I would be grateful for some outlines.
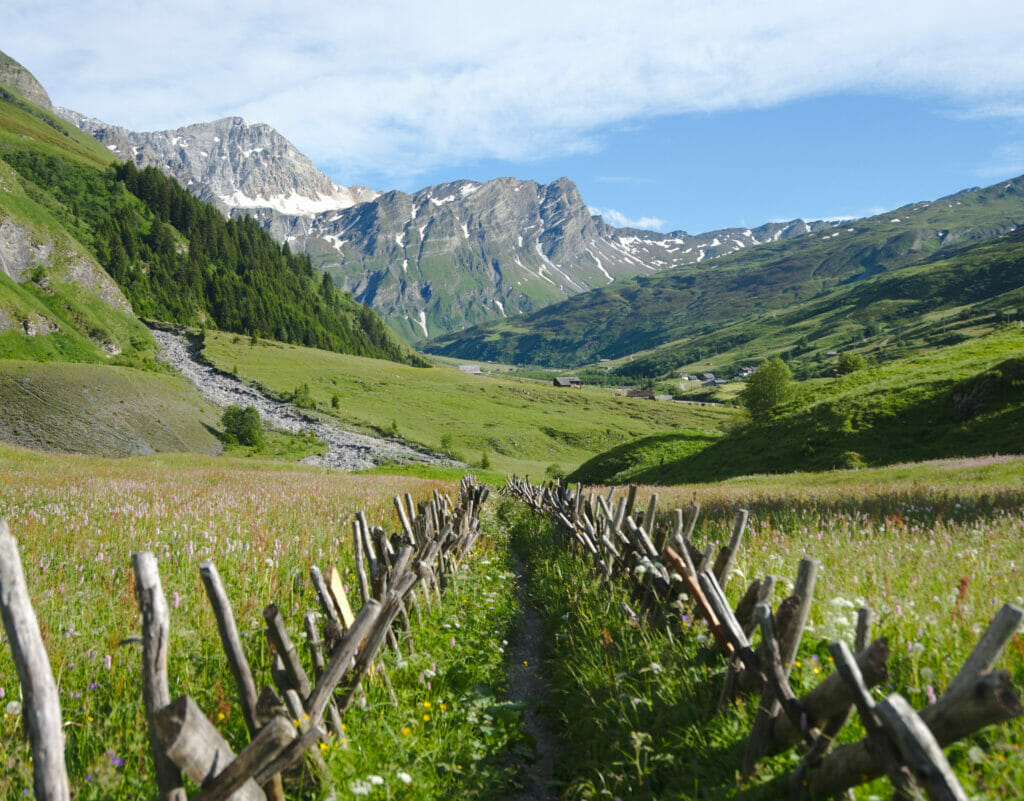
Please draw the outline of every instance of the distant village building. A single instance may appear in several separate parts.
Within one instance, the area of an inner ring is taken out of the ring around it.
[[[579,388],[582,386],[582,382],[578,377],[568,376],[560,376],[554,378],[553,383],[554,387]]]
[[[655,400],[660,401],[672,401],[674,396],[670,395],[655,395]]]
[[[459,370],[464,373],[472,375],[482,375],[479,365],[460,365]]]
[[[712,373],[707,372],[702,374],[701,381],[703,386],[714,386],[716,381],[716,376]]]
[[[825,354],[830,357],[837,356],[838,356],[838,351],[832,350],[830,350]]]
[[[756,372],[756,368],[748,366],[739,368],[738,377],[743,378],[749,377],[751,375]]]

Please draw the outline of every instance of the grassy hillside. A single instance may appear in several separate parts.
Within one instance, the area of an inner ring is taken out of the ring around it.
[[[266,336],[323,348],[418,364],[423,361],[400,342],[373,313],[333,287],[329,280],[317,281],[309,259],[275,243],[253,220],[229,221],[154,168],[138,171],[131,164],[114,165],[109,153],[94,140],[9,90],[0,87],[0,186],[0,224],[8,222],[3,239],[8,246],[3,272],[41,300],[63,291],[51,285],[67,277],[69,261],[87,265],[95,283],[113,278],[137,316]],[[26,300],[6,285],[0,289],[0,330],[36,325]],[[107,350],[122,350],[129,344],[88,320],[76,320],[78,332]],[[63,343],[47,348],[50,356],[76,360],[97,356]],[[44,335],[72,336],[60,322],[45,316]],[[94,292],[102,303],[125,306],[112,284],[108,292]],[[20,353],[10,344],[7,355],[32,357],[33,349]],[[40,288],[25,287],[27,277]]]
[[[477,465],[485,451],[494,469],[541,476],[552,463],[566,470],[610,447],[640,437],[677,429],[698,429],[711,438],[733,414],[732,410],[629,399],[615,396],[610,390],[586,387],[580,390],[558,389],[546,383],[488,376],[470,376],[448,368],[417,369],[372,360],[263,341],[251,346],[249,339],[207,332],[203,354],[219,368],[234,373],[245,381],[258,383],[273,393],[287,396],[305,383],[318,410],[352,427],[389,432],[393,425],[407,440],[441,451],[450,451]],[[333,397],[337,396],[337,408],[332,408]]]
[[[792,327],[782,335],[779,315],[791,319],[798,308],[800,320],[830,311],[829,305],[843,306],[844,329],[839,337],[887,335],[926,311],[959,305],[942,296],[942,282],[935,293],[926,272],[917,274],[914,285],[927,284],[930,303],[921,308],[876,305],[880,299],[851,294],[854,287],[881,287],[911,265],[926,266],[937,258],[970,259],[962,248],[1014,231],[1024,220],[1024,179],[1020,178],[980,190],[970,190],[935,202],[917,204],[818,233],[749,248],[726,257],[614,284],[573,298],[524,317],[481,326],[434,341],[426,349],[448,356],[523,364],[564,365],[595,362],[600,358],[623,360],[618,373],[625,376],[654,376],[730,349],[745,348],[751,353],[770,347],[796,348],[802,339],[823,347],[832,336],[830,328]],[[981,284],[969,303],[1010,308],[1004,280]],[[665,347],[649,358],[633,357],[661,344]],[[978,261],[999,255],[978,255]]]
[[[189,451],[212,454],[221,451],[221,444],[213,432],[220,427],[218,411],[200,398],[190,384],[180,378],[123,367],[73,363],[42,364],[26,361],[0,360],[0,440],[46,450],[55,450],[123,456],[161,451]]]
[[[52,195],[34,184],[24,182],[14,168],[2,159],[2,154],[22,151],[26,148],[53,158],[60,158],[82,170],[99,170],[110,162],[110,155],[97,142],[48,112],[35,107],[0,86],[0,200],[0,225],[6,254],[0,273],[0,358],[103,362],[113,353],[123,353],[126,358],[141,358],[153,344],[144,326],[133,316],[128,304],[88,250],[65,225],[69,213]]]
[[[634,482],[666,484],[713,480],[732,476],[892,464],[898,462],[960,456],[1024,453],[1024,331],[1017,325],[1008,325],[996,333],[832,379],[804,382],[797,398],[766,423],[741,426],[702,449],[673,459],[671,449],[692,448],[693,440],[677,434],[640,440],[591,460],[572,476],[576,479],[603,483],[625,477]]]

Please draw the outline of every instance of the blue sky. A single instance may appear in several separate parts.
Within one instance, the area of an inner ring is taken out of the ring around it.
[[[0,47],[35,73],[57,104],[136,130],[164,129],[236,114],[273,125],[338,183],[407,190],[465,177],[481,180],[507,175],[547,182],[564,174],[577,183],[586,202],[613,223],[694,232],[733,225],[753,226],[769,220],[863,215],[1024,173],[1024,8],[1018,0],[843,1],[763,0],[588,2],[557,0],[494,3],[465,0],[355,2],[351,0],[229,3],[83,0],[72,3],[5,0]]]

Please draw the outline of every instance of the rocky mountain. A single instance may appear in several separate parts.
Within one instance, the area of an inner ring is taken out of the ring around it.
[[[57,112],[68,121],[97,138],[119,159],[132,162],[138,167],[155,166],[176,179],[201,199],[211,203],[235,217],[263,210],[270,214],[311,216],[324,211],[342,209],[375,198],[378,193],[362,186],[341,187],[334,184],[285,138],[269,125],[251,122],[236,116],[168,131],[135,132],[88,117],[68,109],[58,108]]]
[[[998,243],[1024,226],[1024,176],[983,188],[973,188],[936,200],[910,204],[885,213],[812,230],[802,225],[760,231],[759,246],[738,248],[707,263],[680,264],[677,268],[621,281],[549,306],[510,322],[492,321],[433,339],[423,346],[426,351],[453,358],[569,368],[602,360],[627,360],[614,368],[624,377],[652,377],[681,366],[706,362],[707,355],[733,352],[738,363],[752,354],[772,354],[788,349],[811,351],[810,342],[821,341],[823,352],[847,346],[870,335],[898,340],[907,326],[937,323],[926,315],[971,303],[982,317],[995,309],[1015,313],[1021,288],[1019,249],[984,251],[986,243]]]
[[[0,51],[0,83],[12,88],[30,102],[47,110],[53,110],[52,104],[47,92],[35,77],[22,65],[4,53]]]
[[[309,255],[316,266],[362,302],[371,306],[410,343],[482,322],[529,312],[619,279],[712,259],[767,242],[774,242],[829,227],[832,223],[795,221],[768,224],[755,229],[728,229],[692,235],[680,230],[669,234],[610,226],[587,209],[576,186],[565,177],[547,185],[505,177],[483,183],[466,180],[431,186],[411,194],[395,191],[380,194],[364,187],[338,187],[272,127],[234,117],[168,131],[137,133],[64,109],[57,110],[63,117],[100,140],[113,155],[141,166],[155,166],[232,217],[254,216],[273,237]]]
[[[681,231],[668,234],[610,226],[589,212],[576,186],[565,177],[546,185],[512,178],[501,178],[482,183],[465,180],[428,187],[412,194],[394,191],[348,209],[288,218],[261,209],[256,214],[266,228],[309,254],[316,265],[333,276],[335,282],[378,311],[405,338],[413,342],[457,330],[482,321],[526,313],[620,279],[714,258],[762,243],[776,241],[825,227],[831,223],[772,223],[753,230],[731,229],[692,236]]]

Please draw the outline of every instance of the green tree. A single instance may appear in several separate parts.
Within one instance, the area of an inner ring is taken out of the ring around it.
[[[762,421],[768,418],[775,409],[792,398],[795,390],[790,369],[778,356],[763,362],[748,380],[747,385],[740,395],[740,399],[755,421]]]
[[[844,352],[839,354],[837,368],[839,373],[844,375],[866,368],[866,363],[864,357],[860,354]]]
[[[222,424],[224,428],[224,438],[229,442],[235,442],[244,445],[260,448],[265,444],[264,433],[258,411],[252,405],[244,409],[238,406],[233,405],[226,408],[222,415]]]

